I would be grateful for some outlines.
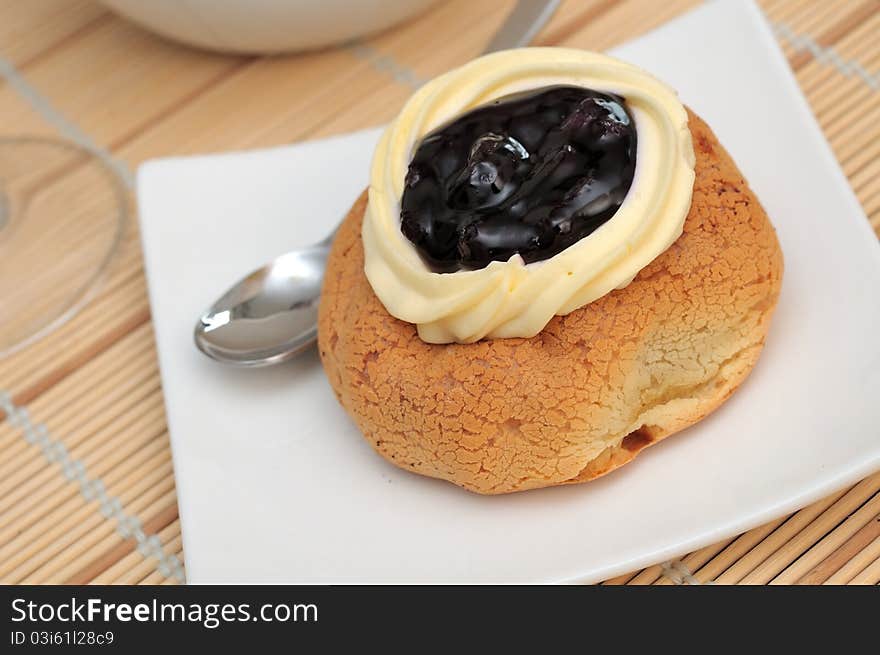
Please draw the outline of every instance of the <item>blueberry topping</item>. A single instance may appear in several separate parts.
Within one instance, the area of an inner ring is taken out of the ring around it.
[[[579,87],[555,86],[504,97],[465,114],[427,135],[418,147],[408,169],[401,205],[401,228],[431,270],[443,273],[484,268],[493,260],[505,261],[518,252],[527,264],[549,258],[590,234],[612,217],[622,203],[632,183],[636,159],[636,129],[623,98]]]

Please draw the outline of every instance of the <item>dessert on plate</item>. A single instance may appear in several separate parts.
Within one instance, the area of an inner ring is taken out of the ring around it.
[[[706,124],[679,101],[674,91],[641,69],[604,55],[562,48],[528,48],[489,54],[439,77],[416,92],[384,134],[374,155],[369,190],[355,203],[339,231],[330,254],[319,311],[319,351],[332,388],[371,446],[395,465],[488,495],[591,480],[626,463],[644,448],[700,420],[723,403],[747,376],[761,352],[780,288],[783,264],[774,229],[737,167]]]

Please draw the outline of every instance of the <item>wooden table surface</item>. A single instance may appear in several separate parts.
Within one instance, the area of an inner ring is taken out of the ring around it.
[[[259,57],[230,56],[192,50],[158,38],[113,15],[92,0],[0,0],[0,137],[27,134],[65,136],[105,149],[129,175],[140,162],[153,157],[269,146],[331,135],[389,121],[418,84],[479,54],[514,2],[444,1],[423,16],[377,36],[337,48],[293,56]],[[174,482],[137,227],[132,225],[100,291],[73,320],[35,344],[0,361],[0,581],[8,583],[177,583],[186,580]],[[874,230],[880,234],[880,4],[877,0],[764,0],[760,3]],[[681,558],[609,581],[628,584],[765,583],[879,583],[880,575],[880,473],[796,513]],[[536,43],[603,50],[640,34],[699,4],[701,0],[566,0]]]

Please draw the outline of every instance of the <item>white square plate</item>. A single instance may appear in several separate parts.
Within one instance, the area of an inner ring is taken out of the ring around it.
[[[669,558],[742,531],[804,505],[880,468],[880,248],[758,10],[749,2],[712,2],[613,52],[652,71],[678,89],[683,100],[707,120],[743,170],[778,230],[787,265],[782,294],[765,352],[752,375],[728,403],[702,423],[650,449],[619,471],[591,484],[486,498],[391,467],[373,453],[335,400],[314,352],[274,370],[233,370],[210,361],[193,348],[191,332],[196,317],[225,286],[278,253],[322,239],[364,187],[376,130],[266,151],[153,161],[140,168],[138,191],[148,278],[173,450],[189,581],[198,583],[493,582],[595,581]]]

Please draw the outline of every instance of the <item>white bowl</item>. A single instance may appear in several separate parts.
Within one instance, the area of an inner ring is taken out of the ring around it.
[[[98,0],[106,6],[142,26],[169,38],[203,48],[244,53],[269,53],[316,48],[379,31],[418,14],[438,0],[148,0]]]

